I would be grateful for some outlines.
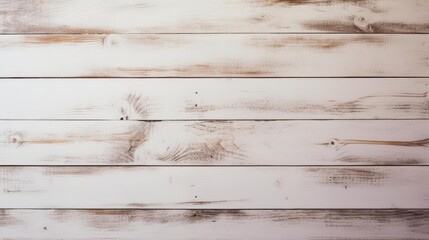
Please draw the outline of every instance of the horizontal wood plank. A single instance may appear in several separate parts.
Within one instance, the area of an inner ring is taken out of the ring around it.
[[[371,121],[348,121],[176,121],[148,122],[126,121],[0,121],[0,165],[429,165],[429,120],[409,121]]]
[[[414,34],[404,35],[381,34],[373,35],[325,34],[286,35],[278,34],[165,34],[161,35],[147,34],[122,35],[118,34],[102,35],[4,35],[0,36],[0,77],[341,77],[345,76],[404,77],[429,77],[429,35]]]
[[[424,210],[0,210],[0,231],[4,239],[143,239],[215,239],[231,240],[242,239],[261,239],[280,240],[289,239],[293,240],[308,239],[422,239],[429,238],[429,210]]]
[[[15,1],[11,0],[3,0],[0,4],[0,32],[5,33],[167,33],[208,33],[231,32],[237,33],[260,32],[286,33],[297,32],[307,33],[311,32],[348,33],[358,32],[371,33],[429,33],[429,2],[424,0],[372,0],[366,1],[344,0],[308,0],[294,1],[262,0],[188,0],[184,1],[168,0],[123,0],[119,1],[111,0],[75,0],[71,1],[55,0],[46,1],[26,0]]]
[[[234,209],[241,208],[248,209],[327,208],[331,209],[358,208],[429,208],[429,189],[426,184],[429,180],[429,167],[275,167],[70,167],[0,167],[0,208],[139,208]]]
[[[349,78],[288,79],[256,79],[27,79],[0,79],[0,119],[49,119],[58,120],[62,119],[97,120],[154,120],[231,119],[429,119],[429,79],[419,78],[413,79],[385,78],[379,79]]]

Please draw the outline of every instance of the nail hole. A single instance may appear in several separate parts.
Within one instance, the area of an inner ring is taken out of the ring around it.
[[[197,198],[197,196],[194,197]]]
[[[198,104],[195,104],[195,107],[198,107]]]
[[[47,227],[43,227],[44,230],[47,230]]]
[[[122,118],[121,116],[120,120],[124,120],[123,116]]]

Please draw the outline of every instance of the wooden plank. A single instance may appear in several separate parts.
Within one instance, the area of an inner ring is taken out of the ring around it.
[[[68,1],[56,0],[46,1],[24,0],[19,1],[5,0],[0,2],[0,32],[5,33],[167,33],[208,33],[231,32],[237,33],[262,32],[288,33],[293,32],[323,32],[348,33],[352,32],[379,33],[393,33],[416,32],[429,33],[429,2],[422,0],[376,0],[362,1],[346,0],[286,1],[268,0],[264,1],[258,0],[188,0],[184,1],[168,0],[93,0],[89,1],[81,0]]]
[[[427,185],[429,178],[429,167],[267,167],[73,167],[0,167],[0,208],[153,208],[237,209],[242,208],[247,209],[328,208],[332,209],[359,208],[429,208],[429,189]]]
[[[379,79],[350,78],[332,79],[325,78],[315,79],[266,79],[27,79],[4,79],[0,81],[0,119],[39,119],[144,120],[238,119],[429,119],[429,79],[418,78],[414,79],[385,78]]]
[[[423,210],[1,210],[0,215],[0,230],[3,238],[10,239],[140,239],[203,239],[294,239],[421,239],[429,238],[429,210]]]
[[[0,77],[334,77],[353,76],[404,77],[409,76],[422,77],[429,76],[429,35],[414,34],[402,35],[383,34],[371,35],[327,34],[284,35],[280,34],[178,34],[155,35],[151,34],[112,35],[79,35],[0,35]]]
[[[0,121],[0,165],[429,165],[429,120],[411,121],[370,121],[347,121],[176,121],[151,122],[119,121]]]

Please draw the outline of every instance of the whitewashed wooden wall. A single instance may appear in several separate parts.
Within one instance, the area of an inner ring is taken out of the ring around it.
[[[19,0],[0,0],[0,239],[307,239],[429,239],[429,0]]]

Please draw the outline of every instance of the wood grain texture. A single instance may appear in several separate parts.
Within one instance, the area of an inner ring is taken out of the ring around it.
[[[284,35],[280,34],[165,34],[161,35],[147,34],[122,35],[118,34],[101,35],[0,35],[0,77],[338,77],[349,76],[406,77],[410,76],[419,77],[429,76],[429,35],[413,34],[401,35],[383,34],[371,35],[327,34]]]
[[[296,240],[305,239],[425,239],[429,237],[429,210],[424,210],[2,210],[0,214],[0,231],[5,239],[154,239],[266,239],[275,240],[286,239]]]
[[[10,0],[3,0],[0,4],[0,32],[5,33],[178,33],[216,33],[223,32],[246,33],[250,32],[301,33],[318,32],[353,33],[357,32],[372,33],[429,33],[429,2],[422,0],[371,0],[367,1],[345,0],[312,0],[290,1],[266,0],[188,0],[184,1],[168,0],[93,0],[89,1],[81,0],[68,1],[58,0],[49,1],[27,0],[16,1]]]
[[[426,184],[429,180],[429,167],[262,167],[70,167],[0,167],[0,208],[135,208],[238,209],[248,209],[327,208],[333,209],[356,208],[429,208],[429,189]]]
[[[0,87],[0,119],[48,119],[57,120],[61,119],[98,120],[154,120],[231,119],[429,119],[429,79],[418,78],[414,79],[385,78],[379,79],[348,78],[332,79],[325,78],[315,79],[266,79],[27,79],[1,79]]]
[[[348,121],[178,121],[148,122],[124,121],[0,121],[0,165],[429,165],[429,120],[411,121],[373,121]]]

